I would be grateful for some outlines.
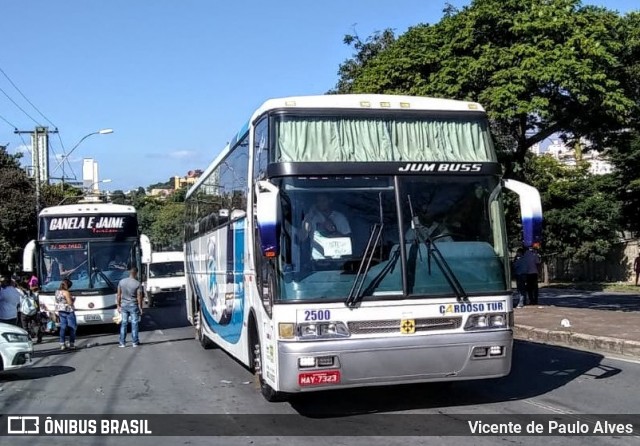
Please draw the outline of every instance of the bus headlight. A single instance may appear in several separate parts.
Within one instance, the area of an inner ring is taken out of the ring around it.
[[[297,324],[297,334],[300,339],[319,339],[336,338],[349,337],[350,335],[347,325],[342,322],[322,321],[324,322],[306,323]]]
[[[494,329],[507,328],[508,324],[508,318],[506,313],[498,313],[496,314],[482,314],[470,315],[465,326],[465,330],[471,330]]]

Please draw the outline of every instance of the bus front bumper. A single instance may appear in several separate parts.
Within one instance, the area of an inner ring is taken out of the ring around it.
[[[438,334],[357,339],[348,339],[300,342],[278,342],[279,391],[293,393],[327,389],[428,382],[496,378],[510,374],[513,341],[511,330],[481,332]]]

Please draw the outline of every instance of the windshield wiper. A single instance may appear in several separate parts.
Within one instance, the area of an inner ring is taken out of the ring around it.
[[[449,285],[456,295],[458,301],[466,300],[469,297],[454,273],[445,258],[429,234],[425,232],[424,227],[419,220],[414,214],[410,195],[407,195],[411,216],[411,225],[415,235],[415,241],[425,245],[427,251],[428,261],[428,273],[431,274],[431,258],[433,257],[435,261]]]
[[[352,286],[344,304],[352,309],[360,301],[362,297],[360,294],[367,274],[370,268],[372,260],[375,254],[376,247],[378,244],[382,233],[383,225],[375,223],[372,228],[361,262]]]
[[[371,230],[368,242],[364,251],[361,262],[352,286],[344,304],[352,309],[361,300],[364,294],[360,294],[373,259],[377,247],[381,237],[384,226],[384,216],[382,204],[382,192],[378,194],[379,213],[379,222],[374,224]],[[365,292],[369,290],[369,286]],[[376,279],[381,275],[379,274]]]
[[[106,276],[102,270],[96,267],[92,267],[93,271],[94,272],[100,275],[105,282],[106,282],[110,289],[116,291],[117,289],[116,285]]]

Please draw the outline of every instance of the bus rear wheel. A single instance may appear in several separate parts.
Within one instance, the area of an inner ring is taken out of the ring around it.
[[[287,400],[287,394],[282,392],[275,391],[272,387],[265,382],[262,375],[262,370],[261,345],[257,331],[254,325],[251,331],[251,335],[249,340],[250,344],[250,350],[252,353],[251,363],[250,365],[251,369],[259,383],[261,393],[268,402],[283,402]]]
[[[199,307],[194,316],[195,334],[195,338],[200,344],[204,349],[211,349],[215,347],[215,344],[205,335],[202,327],[203,323],[201,309],[200,311]]]

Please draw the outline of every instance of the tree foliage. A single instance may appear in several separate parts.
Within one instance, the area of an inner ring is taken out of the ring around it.
[[[156,215],[150,229],[149,236],[155,250],[182,250],[185,218],[184,215],[184,203],[166,202],[159,210]]]
[[[356,51],[352,59],[342,64],[336,91],[343,93],[383,93],[454,98],[481,102],[488,111],[500,140],[511,142],[515,162],[523,162],[528,148],[555,133],[560,133],[568,140],[586,137],[596,145],[605,144],[608,134],[630,124],[637,103],[630,86],[632,77],[629,73],[623,78],[623,64],[638,55],[625,46],[625,38],[639,32],[631,27],[638,19],[625,18],[612,11],[591,6],[582,6],[578,0],[534,0],[530,2],[515,0],[476,0],[459,11],[449,7],[443,19],[434,25],[423,24],[411,28],[402,35],[379,46],[376,35],[366,41],[374,46],[375,52],[358,40],[345,39]]]
[[[587,165],[580,165],[576,168],[566,167],[550,156],[533,156],[528,158],[525,168],[525,173],[530,183],[540,191],[544,213],[545,250],[547,254],[558,255],[579,262],[591,260],[600,262],[620,239],[621,229],[621,204],[615,197],[615,179],[613,175],[593,175],[589,173]]]
[[[18,155],[9,155],[5,148],[0,147],[0,269],[11,270],[19,270],[22,262],[21,256],[22,250],[29,240],[34,238],[36,230],[36,217],[34,183],[20,166]]]
[[[615,167],[613,174],[616,198],[622,203],[622,227],[637,237],[640,233],[640,177],[638,174],[638,166],[640,166],[640,133],[636,132],[632,132],[622,135],[620,138],[619,144],[611,150],[609,156]]]

